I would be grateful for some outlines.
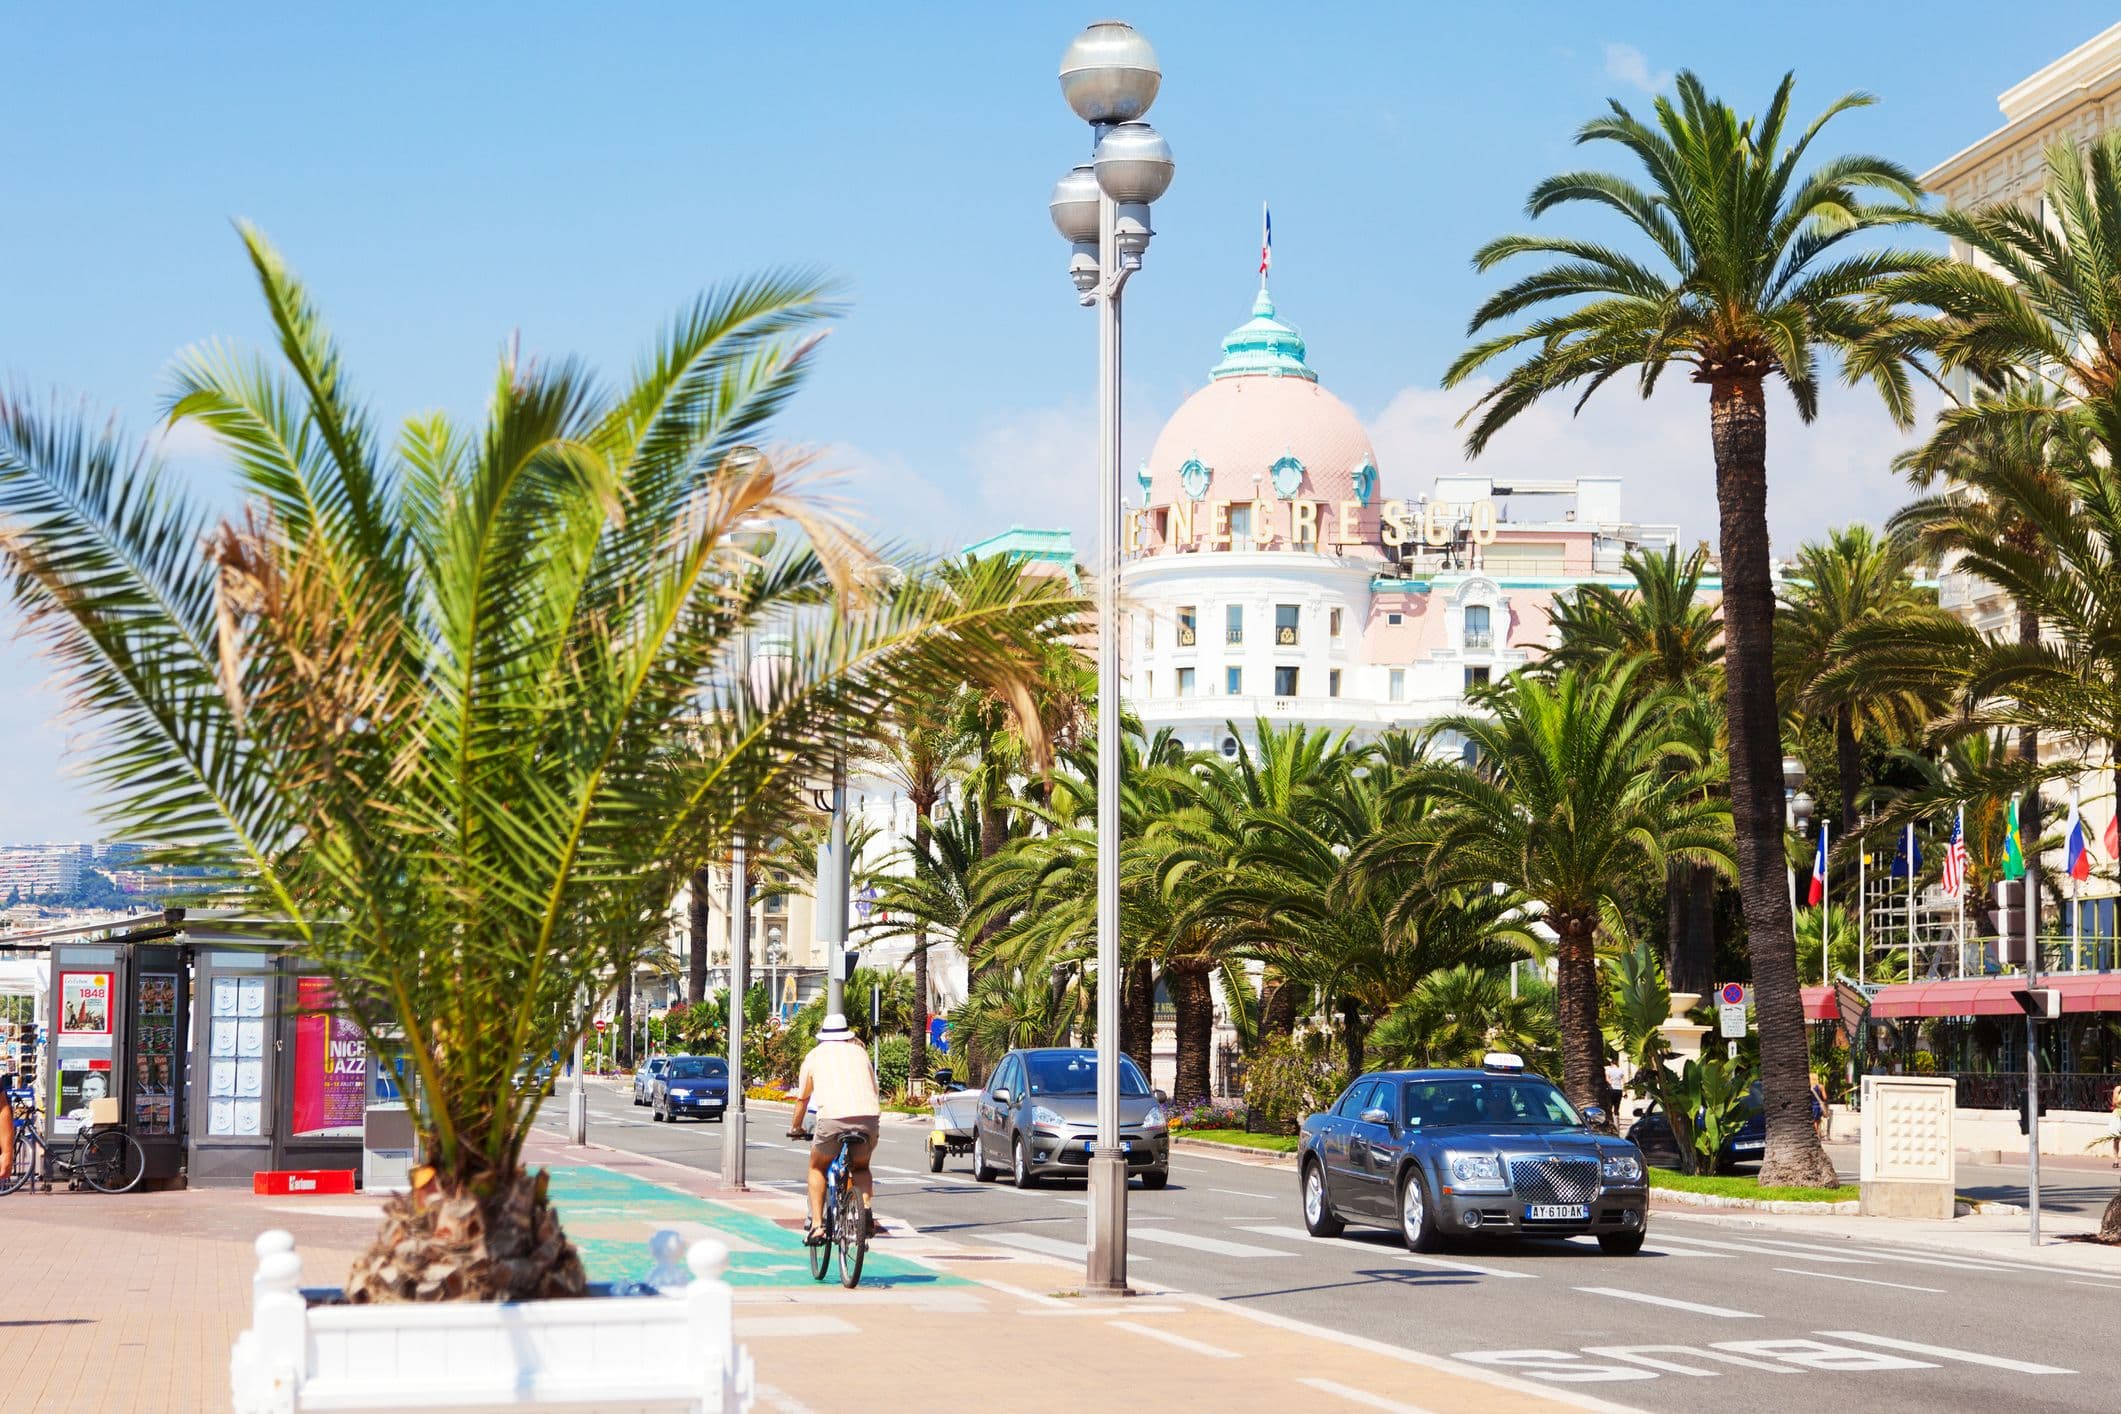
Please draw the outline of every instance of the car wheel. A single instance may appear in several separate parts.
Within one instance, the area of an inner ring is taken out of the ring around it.
[[[1030,1168],[1027,1149],[1020,1135],[1013,1141],[1013,1172],[1014,1186],[1021,1190],[1027,1190],[1037,1186],[1039,1180]]]
[[[1425,1183],[1418,1168],[1410,1166],[1402,1179],[1399,1198],[1400,1226],[1403,1240],[1410,1251],[1420,1253],[1435,1251],[1440,1245],[1435,1215],[1429,1202]]]
[[[1145,1189],[1154,1191],[1166,1188],[1169,1180],[1169,1175],[1167,1171],[1153,1171],[1145,1171],[1142,1175],[1142,1184]]]
[[[1340,1235],[1345,1226],[1333,1211],[1325,1188],[1322,1167],[1315,1158],[1305,1163],[1301,1180],[1302,1202],[1306,1229],[1313,1237],[1330,1238]]]
[[[1601,1250],[1608,1255],[1632,1256],[1640,1251],[1646,1241],[1646,1230],[1639,1229],[1631,1231],[1615,1232],[1600,1234],[1597,1239]]]
[[[939,1173],[943,1170],[947,1152],[945,1146],[938,1145],[930,1147],[931,1173]]]
[[[972,1169],[976,1182],[983,1183],[993,1182],[997,1172],[986,1164],[979,1140],[975,1137],[972,1150]]]

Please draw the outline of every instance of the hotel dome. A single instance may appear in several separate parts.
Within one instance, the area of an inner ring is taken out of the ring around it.
[[[1365,545],[1376,542],[1382,498],[1374,450],[1362,422],[1349,407],[1321,386],[1306,361],[1306,344],[1297,329],[1279,318],[1267,289],[1260,289],[1249,319],[1223,339],[1223,357],[1211,371],[1210,381],[1177,410],[1163,428],[1146,463],[1138,470],[1144,506],[1166,506],[1186,500],[1244,502],[1298,498],[1335,504],[1358,502],[1358,534]]]

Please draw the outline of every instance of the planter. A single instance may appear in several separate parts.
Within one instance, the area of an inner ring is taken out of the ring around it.
[[[305,1410],[366,1411],[500,1407],[561,1410],[741,1411],[750,1408],[753,1390],[752,1358],[733,1338],[733,1293],[722,1277],[728,1249],[715,1239],[696,1240],[685,1254],[691,1281],[669,1293],[516,1303],[457,1302],[380,1305],[311,1305],[300,1290],[301,1263],[290,1234],[274,1229],[257,1238],[252,1323],[236,1340],[230,1366],[235,1414],[291,1414]]]

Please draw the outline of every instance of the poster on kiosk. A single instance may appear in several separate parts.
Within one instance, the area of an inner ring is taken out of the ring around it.
[[[83,1122],[77,1116],[96,1101],[113,1095],[114,1063],[113,1004],[116,974],[110,966],[94,968],[60,968],[57,978],[55,1009],[56,1094],[51,1133],[65,1137],[79,1131]]]

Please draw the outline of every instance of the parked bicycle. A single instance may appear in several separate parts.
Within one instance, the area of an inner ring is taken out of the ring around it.
[[[120,1126],[89,1127],[85,1122],[86,1110],[77,1112],[84,1121],[73,1136],[71,1146],[63,1151],[49,1146],[38,1127],[33,1095],[17,1091],[13,1097],[15,1109],[15,1159],[12,1172],[0,1176],[0,1195],[10,1194],[26,1185],[41,1184],[43,1191],[50,1192],[56,1175],[66,1176],[71,1192],[86,1187],[106,1194],[123,1194],[138,1185],[144,1173],[145,1155],[139,1143]]]
[[[866,1252],[869,1230],[869,1213],[851,1184],[850,1146],[862,1140],[860,1135],[843,1132],[826,1174],[821,1241],[807,1250],[814,1280],[826,1281],[836,1250],[841,1284],[850,1290],[858,1284]],[[802,1129],[791,1129],[791,1138],[803,1135]]]

